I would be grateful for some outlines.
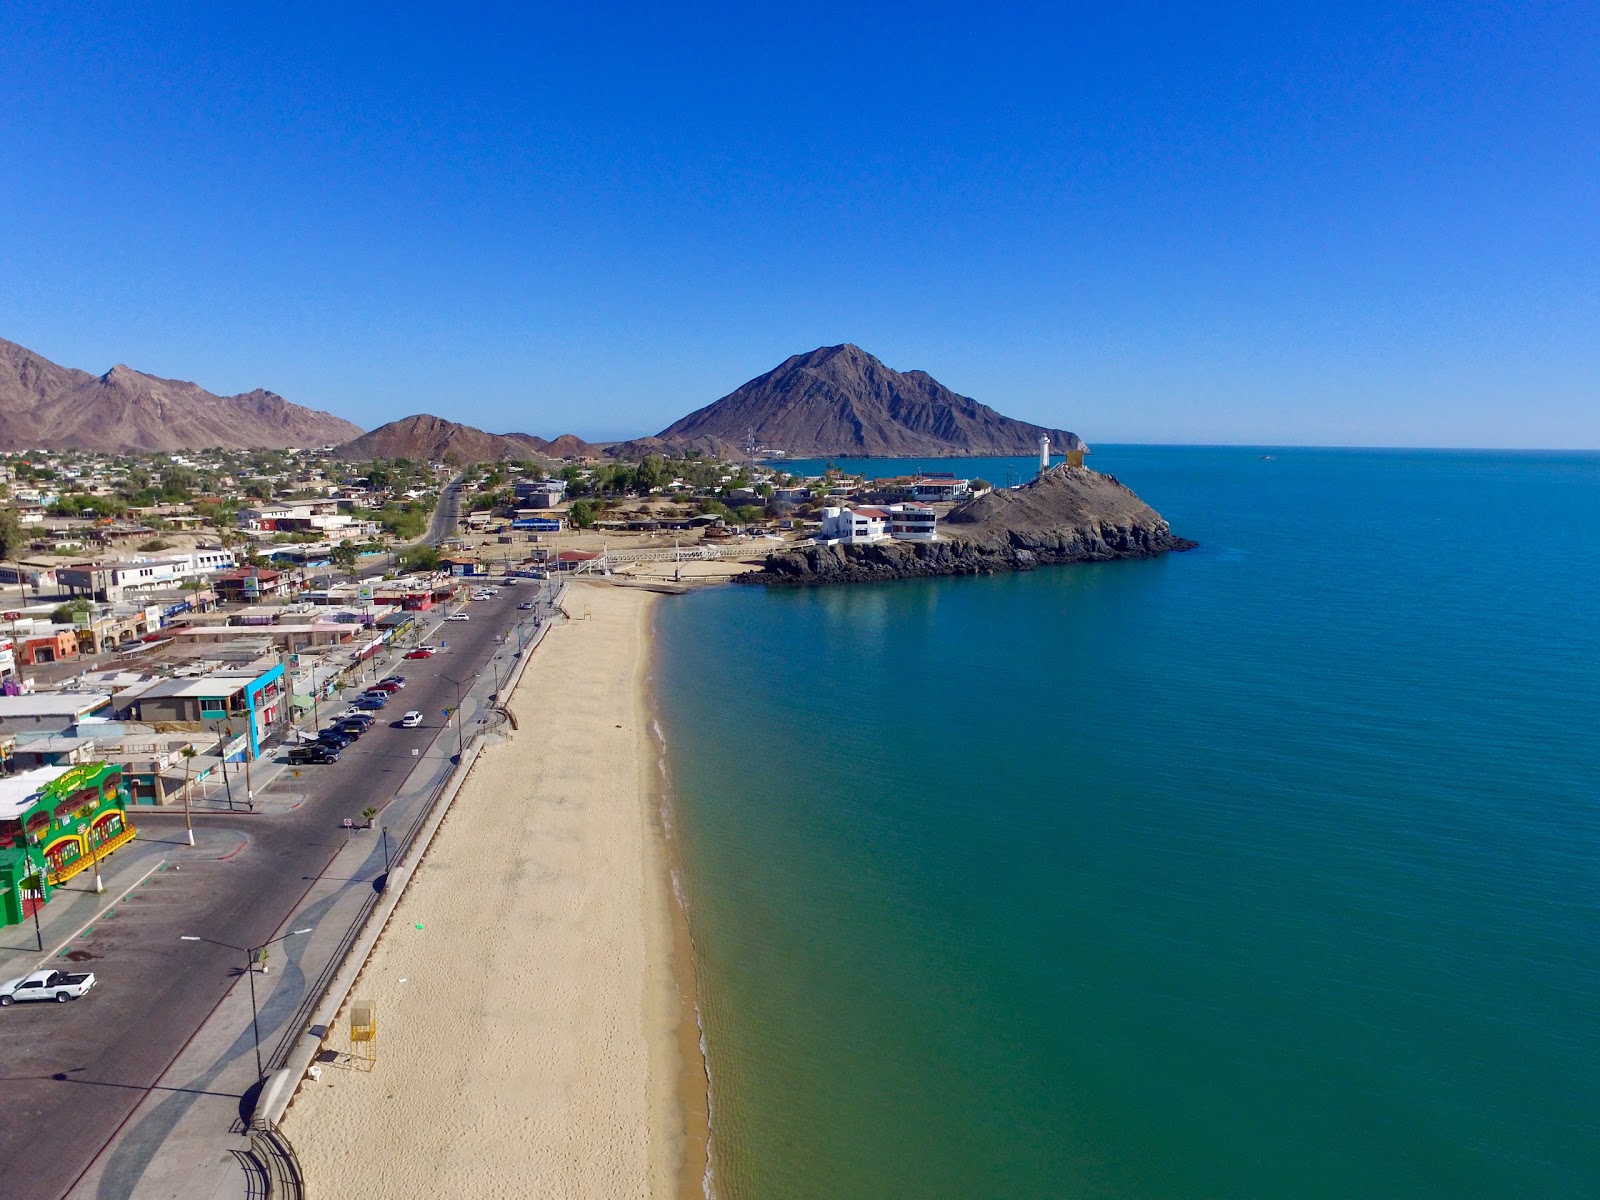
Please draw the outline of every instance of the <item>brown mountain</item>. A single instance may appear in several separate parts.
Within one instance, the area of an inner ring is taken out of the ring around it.
[[[417,414],[386,424],[339,447],[340,456],[355,460],[406,458],[421,461],[443,461],[463,465],[482,462],[559,458],[592,454],[595,448],[568,433],[550,441],[523,433],[496,434],[427,414]]]
[[[797,355],[712,404],[679,420],[657,436],[666,445],[740,454],[752,436],[761,448],[782,450],[794,456],[914,456],[1015,455],[1036,453],[1039,435],[1048,435],[1055,450],[1082,447],[1076,434],[1011,419],[970,398],[954,393],[923,371],[897,372],[857,346],[845,344]]]
[[[222,398],[192,383],[158,378],[119,364],[101,376],[58,365],[19,345],[0,339],[0,449],[75,449],[113,452],[221,448],[237,449],[327,445],[342,442],[361,432],[358,426],[330,414],[290,403],[274,393],[262,390]]]

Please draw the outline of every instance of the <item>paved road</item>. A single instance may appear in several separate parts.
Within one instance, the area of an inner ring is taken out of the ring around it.
[[[409,684],[380,715],[393,720],[410,707],[426,714],[423,728],[401,731],[380,721],[335,764],[284,772],[272,790],[304,795],[297,808],[274,805],[261,815],[197,815],[197,846],[184,844],[181,816],[146,816],[139,840],[166,841],[168,865],[109,911],[69,951],[73,961],[98,973],[99,987],[74,1003],[11,1006],[0,1015],[0,1165],[0,1195],[51,1198],[63,1195],[171,1064],[240,975],[246,955],[223,944],[251,947],[269,938],[315,885],[350,837],[340,824],[369,805],[383,808],[420,764],[442,779],[457,746],[440,710],[456,704],[456,679],[471,685],[520,614],[516,608],[534,589],[506,587],[497,599],[466,605],[471,621],[443,624],[430,640],[448,647],[436,657],[399,664]],[[280,946],[273,951],[272,965],[290,967],[295,952]]]
[[[427,545],[435,545],[454,534],[459,522],[459,501],[461,489],[465,478],[465,471],[455,477],[442,490],[430,524],[429,532],[423,540]]]

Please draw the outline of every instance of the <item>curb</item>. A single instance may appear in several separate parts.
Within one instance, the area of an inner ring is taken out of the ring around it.
[[[441,790],[404,858],[391,867],[389,882],[379,903],[368,913],[361,932],[351,944],[324,995],[312,1010],[304,1029],[295,1035],[294,1047],[284,1056],[284,1066],[272,1074],[257,1110],[257,1119],[277,1125],[293,1102],[300,1085],[366,965],[374,947],[404,895],[410,881],[485,745],[485,733],[476,733],[470,740],[459,764]],[[555,619],[542,624],[536,637],[518,654],[519,662],[505,685],[507,695],[513,693],[534,651]],[[551,606],[558,611],[566,589],[564,584]],[[318,1028],[326,1032],[313,1035]]]

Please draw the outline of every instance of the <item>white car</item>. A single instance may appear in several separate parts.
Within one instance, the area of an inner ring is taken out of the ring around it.
[[[408,729],[417,728],[422,724],[423,714],[418,710],[409,710],[402,717],[400,721],[400,727]]]
[[[0,985],[0,1007],[17,1002],[52,1000],[60,1003],[80,997],[88,992],[96,983],[93,973],[71,974],[50,970],[44,970],[10,980]]]
[[[453,622],[464,622],[470,620],[470,616],[464,612],[457,612],[449,615],[446,619]]]

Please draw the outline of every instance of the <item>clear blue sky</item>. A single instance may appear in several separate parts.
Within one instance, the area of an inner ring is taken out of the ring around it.
[[[1600,447],[1600,10],[1592,4],[1184,6],[811,5],[756,16],[757,6],[415,6],[66,4],[9,2],[0,38],[0,334],[66,364],[100,372],[118,361],[229,393],[261,385],[367,425],[426,410],[494,429],[598,437],[650,433],[800,350],[853,340],[898,369],[920,368],[1011,415],[1074,429],[1093,441]]]

